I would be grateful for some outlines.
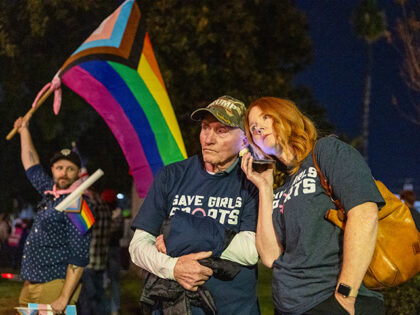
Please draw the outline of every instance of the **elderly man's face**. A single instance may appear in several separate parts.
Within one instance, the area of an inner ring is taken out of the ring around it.
[[[57,188],[62,189],[66,189],[78,179],[79,173],[79,168],[75,164],[67,160],[63,159],[57,161],[52,165],[51,169],[53,177],[54,182]]]
[[[200,134],[200,140],[203,158],[206,166],[206,169],[213,172],[222,171],[229,167],[238,155],[239,151],[247,145],[245,134],[240,128],[227,126],[218,121],[213,115],[209,114],[203,119]]]

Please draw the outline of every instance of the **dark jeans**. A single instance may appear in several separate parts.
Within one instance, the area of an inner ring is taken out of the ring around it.
[[[111,312],[118,312],[120,308],[120,279],[121,261],[120,246],[116,247],[112,246],[113,247],[109,247],[109,259],[108,266],[107,275],[110,281],[111,291],[111,300],[110,304],[111,308]]]
[[[109,302],[106,298],[104,287],[104,270],[98,271],[91,269],[87,268],[83,271],[82,280],[82,288],[77,305],[77,313],[80,315],[106,315]]]
[[[385,314],[385,309],[383,301],[379,299],[374,297],[358,296],[355,303],[355,315],[381,315]],[[324,301],[302,314],[304,315],[347,315],[349,314],[341,305],[336,299],[334,294],[328,298]],[[285,313],[275,310],[275,315],[282,315]]]

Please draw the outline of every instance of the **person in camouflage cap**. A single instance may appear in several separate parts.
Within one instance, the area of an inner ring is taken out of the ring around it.
[[[257,216],[258,194],[255,186],[248,181],[241,170],[239,160],[239,152],[249,145],[243,127],[243,119],[246,109],[244,103],[230,96],[221,96],[204,108],[200,108],[192,113],[191,119],[201,122],[200,142],[202,154],[193,156],[185,160],[164,167],[156,177],[132,225],[135,232],[129,248],[132,262],[160,278],[174,280],[185,290],[196,291],[201,287],[208,290],[213,298],[219,315],[241,314],[252,315],[260,314],[256,292],[258,255],[255,244],[255,231]],[[241,271],[231,280],[223,281],[213,276],[213,270],[200,263],[201,259],[212,256],[238,263]],[[215,240],[214,233],[210,233],[196,222],[200,219],[206,220],[237,233],[227,247],[221,253],[206,245]],[[180,239],[177,243],[169,235],[165,237],[160,234],[163,221],[170,217],[173,218],[171,230],[181,229]],[[193,243],[195,249],[182,254],[172,254],[176,249],[192,248]],[[201,306],[192,308],[192,315],[204,314]],[[188,222],[183,222],[186,213],[188,218]]]

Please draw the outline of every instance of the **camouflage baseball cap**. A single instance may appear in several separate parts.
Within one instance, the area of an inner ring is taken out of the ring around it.
[[[244,127],[243,121],[246,108],[244,103],[232,97],[228,96],[222,96],[217,99],[204,108],[200,108],[194,111],[191,115],[191,119],[197,121],[201,121],[206,113],[210,113],[218,120],[223,124],[228,126],[241,128],[243,131]]]

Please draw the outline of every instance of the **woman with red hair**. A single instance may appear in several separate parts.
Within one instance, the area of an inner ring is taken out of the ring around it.
[[[370,290],[363,286],[362,281],[373,254],[377,230],[377,214],[384,201],[373,180],[370,170],[361,156],[356,150],[334,137],[325,137],[317,140],[317,131],[312,121],[300,111],[294,103],[288,100],[271,97],[264,97],[252,102],[245,116],[245,127],[248,139],[257,155],[276,160],[275,172],[272,166],[261,172],[254,170],[252,165],[253,159],[249,152],[242,157],[242,168],[247,176],[259,189],[259,214],[256,235],[256,246],[263,263],[268,267],[273,269],[273,296],[276,314],[384,314],[384,307],[381,294]],[[343,205],[347,213],[345,233],[323,217],[329,208],[334,208],[334,204],[321,185],[314,164],[312,153],[315,149],[315,158],[324,176],[333,187],[334,193]],[[277,187],[273,192],[273,184]]]

